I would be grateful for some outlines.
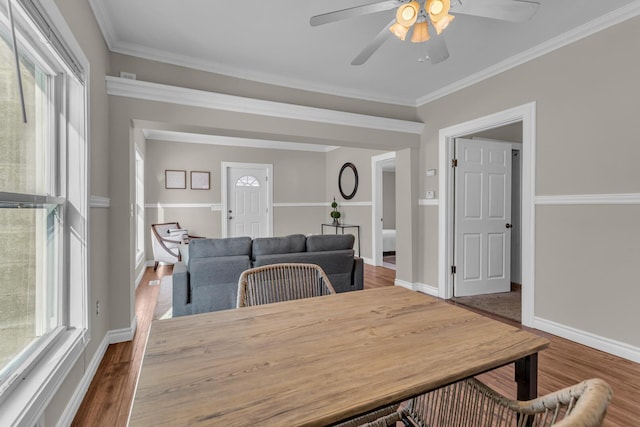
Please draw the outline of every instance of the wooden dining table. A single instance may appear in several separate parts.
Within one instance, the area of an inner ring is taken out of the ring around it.
[[[255,426],[318,426],[327,425],[403,401],[411,397],[514,362],[519,400],[535,397],[537,390],[537,353],[550,345],[546,339],[424,294],[397,287],[388,287],[154,321],[152,325],[129,421],[130,426],[190,425]]]

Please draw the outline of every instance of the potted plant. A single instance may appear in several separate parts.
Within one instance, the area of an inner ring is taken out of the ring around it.
[[[331,204],[332,209],[333,209],[330,214],[330,215],[333,219],[332,225],[339,225],[339,218],[341,217],[341,213],[337,210],[338,205],[334,197],[333,201]]]

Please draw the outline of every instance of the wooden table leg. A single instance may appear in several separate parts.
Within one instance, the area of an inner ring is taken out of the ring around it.
[[[515,380],[517,384],[517,399],[521,401],[531,400],[537,397],[537,388],[538,354],[536,353],[515,361]],[[531,419],[525,426],[531,426]]]

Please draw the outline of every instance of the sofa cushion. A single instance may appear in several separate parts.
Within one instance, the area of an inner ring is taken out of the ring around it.
[[[314,235],[307,237],[306,248],[308,252],[331,251],[337,250],[352,249],[354,244],[355,237],[351,234],[347,234],[343,235],[339,234],[337,235]]]
[[[255,238],[252,244],[252,259],[256,260],[256,257],[264,255],[304,252],[306,245],[306,237],[300,233],[292,235],[281,237]]]
[[[205,239],[192,239],[189,244],[189,261],[198,258],[221,257],[230,256],[236,256],[245,255],[250,256],[251,252],[251,237],[235,237],[233,238]]]

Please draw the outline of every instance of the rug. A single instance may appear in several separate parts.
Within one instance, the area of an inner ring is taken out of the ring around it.
[[[519,288],[510,292],[472,296],[462,297],[455,297],[451,299],[459,304],[485,311],[521,323],[521,293]]]
[[[159,285],[160,289],[154,313],[153,319],[155,320],[168,318],[172,318],[172,300],[173,286],[172,275],[163,276],[161,280]]]
[[[394,252],[384,252],[383,255],[383,262],[391,264],[396,264],[396,253]]]

